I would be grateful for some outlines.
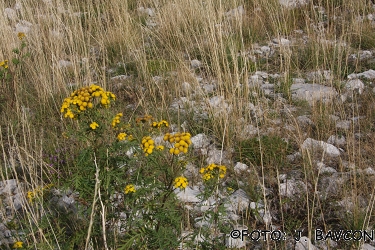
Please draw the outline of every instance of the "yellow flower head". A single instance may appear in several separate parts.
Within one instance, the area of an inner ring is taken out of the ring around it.
[[[19,32],[17,35],[20,40],[23,40],[26,36],[24,32]]]
[[[172,144],[174,144],[172,148],[168,151],[172,154],[177,155],[181,153],[187,154],[186,153],[188,152],[188,148],[191,143],[190,137],[191,137],[190,133],[176,133],[174,134],[166,133],[163,138],[164,141],[168,141]]]
[[[174,183],[174,187],[176,188],[185,189],[187,187],[188,183],[187,178],[186,178],[182,176],[175,178]]]
[[[162,145],[160,145],[156,147],[156,149],[161,151],[164,150],[164,146]]]
[[[117,137],[118,140],[121,141],[125,140],[127,135],[126,133],[119,133]]]
[[[94,84],[93,84],[88,87],[84,87],[74,91],[69,97],[64,99],[64,101],[61,107],[61,113],[65,113],[64,117],[75,118],[77,114],[84,111],[88,109],[94,108],[94,104],[99,103],[103,106],[107,108],[112,100],[115,100],[115,95],[110,92],[106,92],[100,87]],[[96,99],[100,98],[100,100]],[[1,62],[0,65],[1,67]]]
[[[27,193],[27,197],[30,203],[32,202],[35,196],[35,193],[32,191],[28,191]]]
[[[169,125],[167,121],[163,120],[159,122],[154,122],[150,125],[155,128],[160,128],[164,126],[165,127],[169,127]]]
[[[122,113],[118,113],[113,119],[111,124],[113,128],[115,128],[117,124],[121,123],[120,122],[120,118],[124,115]]]
[[[146,136],[142,138],[142,148],[146,156],[147,156],[152,153],[154,148],[155,148],[154,142],[150,136]]]
[[[0,67],[3,67],[4,69],[8,69],[8,60],[5,60],[0,62]]]
[[[136,192],[135,186],[132,184],[130,184],[126,186],[124,190],[125,194],[134,193]]]
[[[203,181],[207,181],[215,177],[221,179],[223,179],[225,176],[227,169],[225,166],[221,165],[217,165],[213,163],[204,168],[201,168],[200,171],[199,171],[202,176]]]
[[[23,246],[23,242],[18,241],[14,243],[12,248],[15,249],[22,248]]]
[[[95,122],[92,122],[90,125],[91,129],[95,130],[98,126],[99,128],[99,124]]]

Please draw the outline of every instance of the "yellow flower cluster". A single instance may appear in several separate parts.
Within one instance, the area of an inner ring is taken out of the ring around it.
[[[24,32],[18,32],[18,34],[17,35],[20,40],[24,40],[22,39],[26,37],[26,36]]]
[[[120,122],[120,120],[123,115],[123,113],[118,113],[113,119],[111,124],[113,128],[115,128],[117,124],[121,123]]]
[[[4,69],[8,69],[8,60],[5,60],[0,62],[0,67],[3,67]]]
[[[99,128],[99,124],[95,122],[92,122],[90,125],[91,129],[95,130],[98,126]]]
[[[30,203],[32,202],[35,197],[43,195],[43,191],[46,190],[50,189],[53,185],[54,184],[49,184],[47,185],[42,188],[39,187],[32,191],[28,191],[27,193],[27,197]]]
[[[166,133],[163,138],[164,141],[169,141],[170,143],[174,143],[173,147],[168,151],[172,154],[177,155],[181,153],[187,153],[189,145],[191,144],[191,139],[190,141],[191,135],[190,133],[176,133],[174,134]]]
[[[154,142],[150,136],[147,136],[142,138],[142,145],[143,151],[144,151],[146,156],[147,156],[152,153],[154,148],[155,148]]]
[[[162,145],[160,145],[155,148],[160,151],[164,150],[164,146]]]
[[[14,243],[12,247],[14,249],[22,248],[23,246],[23,242],[18,241]]]
[[[121,141],[125,140],[127,135],[126,133],[119,133],[117,137],[118,140]]]
[[[108,107],[111,99],[115,100],[116,97],[113,93],[104,91],[102,88],[94,84],[93,84],[88,87],[84,87],[77,90],[72,93],[70,97],[65,98],[61,108],[61,113],[65,113],[64,117],[74,118],[76,113],[80,113],[78,112],[84,111],[88,108],[93,108],[94,104],[93,103],[96,97],[101,97],[100,102],[103,107]]]
[[[151,126],[155,128],[160,128],[164,126],[165,127],[169,127],[169,125],[167,121],[163,120],[159,122],[153,122]]]
[[[199,172],[200,172],[204,181],[208,181],[209,180],[218,174],[219,178],[224,178],[227,170],[225,166],[221,165],[217,165],[213,163],[204,168],[201,168]]]
[[[124,190],[125,194],[131,193],[135,193],[136,191],[135,186],[131,184],[130,184],[126,186]]]
[[[188,183],[187,178],[186,178],[182,176],[178,177],[174,180],[174,187],[176,188],[185,189],[187,187]]]

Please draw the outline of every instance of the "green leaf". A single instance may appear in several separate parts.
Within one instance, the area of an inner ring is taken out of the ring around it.
[[[12,62],[14,65],[18,65],[20,62],[17,58],[13,58],[12,61]]]

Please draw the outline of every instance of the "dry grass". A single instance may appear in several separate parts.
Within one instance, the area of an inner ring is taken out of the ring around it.
[[[266,102],[260,92],[247,86],[248,77],[258,70],[281,74],[281,82],[288,83],[292,77],[303,77],[306,72],[321,70],[331,70],[333,78],[324,84],[340,89],[340,83],[348,74],[359,70],[364,71],[369,64],[348,61],[348,55],[360,49],[372,49],[375,40],[373,27],[369,21],[360,22],[357,17],[372,13],[372,6],[366,0],[326,1],[319,0],[298,9],[284,9],[276,1],[258,0],[199,1],[189,0],[157,1],[113,0],[109,2],[97,0],[87,1],[65,0],[40,1],[24,0],[17,19],[31,22],[31,31],[27,35],[27,50],[30,54],[18,68],[12,68],[14,74],[11,80],[2,82],[0,115],[2,155],[1,180],[15,178],[24,184],[25,192],[51,182],[43,154],[68,146],[73,153],[77,148],[61,136],[66,124],[60,113],[60,106],[64,97],[70,92],[69,84],[80,86],[96,82],[107,89],[121,92],[119,108],[132,103],[136,108],[130,115],[152,113],[169,118],[178,125],[191,116],[172,113],[168,108],[175,98],[186,96],[208,101],[211,96],[222,95],[233,110],[214,115],[214,110],[209,110],[210,117],[201,128],[194,127],[195,121],[188,121],[192,128],[208,132],[225,149],[237,146],[243,132],[243,124],[250,123],[257,127],[260,135],[269,128],[281,130],[284,123],[280,125],[273,123],[275,117],[282,118],[280,114],[283,105]],[[347,139],[344,159],[361,169],[374,164],[372,94],[359,97],[358,104],[350,111],[342,104],[324,105],[317,104],[308,111],[317,127],[303,132],[292,116],[284,122],[295,125],[298,129],[290,133],[289,138],[295,145],[300,145],[308,137],[323,140],[336,133],[344,133]],[[289,230],[294,226],[307,226],[309,237],[316,226],[330,228],[326,222],[332,214],[329,206],[313,192],[319,188],[320,175],[315,171],[313,155],[303,154],[301,161],[291,168],[303,172],[303,181],[312,186],[303,199],[302,208],[297,205],[298,201],[290,201],[287,209],[283,199],[275,195],[275,202],[271,204],[264,193],[263,199],[267,207],[276,206],[283,218],[282,227]],[[356,200],[359,195],[372,198],[366,207],[364,224],[359,223],[361,217],[354,213],[351,226],[356,225],[363,228],[373,228],[373,191],[363,178],[354,174],[349,177],[352,185],[343,189],[342,195],[352,197]],[[243,53],[253,48],[254,44],[265,45],[274,38],[297,39],[296,45],[280,48],[274,57],[254,62]],[[16,23],[1,14],[0,39],[1,43],[0,60],[11,59],[16,55],[11,51],[20,45],[14,30]],[[44,237],[44,233],[35,229],[40,222],[41,214],[25,203],[26,208],[25,217],[35,231],[30,232],[30,239],[47,248],[60,244]],[[328,121],[331,114],[339,114],[344,118],[366,115],[368,119],[361,121],[348,131],[337,131],[335,124]],[[109,82],[109,77],[117,74],[107,72],[111,68],[119,70],[118,63],[123,63],[122,72],[133,75],[132,84],[118,88]],[[216,91],[210,95],[198,90],[199,84],[193,73],[216,81]],[[262,166],[259,182],[267,186],[278,185],[264,170],[271,166]],[[263,116],[255,119],[248,110],[248,102],[262,107]],[[182,90],[182,82],[189,82],[200,95],[192,96]],[[136,10],[141,6],[154,8],[154,17]],[[189,67],[192,59],[199,59],[203,66],[195,71]],[[246,14],[235,13],[231,16],[224,13],[243,5]],[[369,139],[357,140],[354,134],[360,131],[370,134]],[[66,68],[59,66],[59,60],[68,60],[73,64]],[[303,36],[297,34],[294,30],[303,30],[303,35],[309,38],[307,44],[302,44]],[[0,5],[0,10],[12,6],[13,2],[2,1]],[[164,77],[157,85],[152,77],[156,75]],[[146,24],[150,21],[157,23],[154,28]],[[320,6],[325,8],[324,16],[320,11]],[[57,233],[51,224],[51,234]],[[254,90],[259,95],[254,98]],[[277,177],[283,169],[278,169]],[[295,217],[286,215],[295,213]]]

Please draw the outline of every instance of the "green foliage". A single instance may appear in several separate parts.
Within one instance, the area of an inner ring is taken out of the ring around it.
[[[247,140],[241,141],[235,149],[235,160],[242,162],[246,164],[253,164],[257,166],[263,165],[266,167],[271,167],[278,166],[283,167],[287,163],[286,156],[292,152],[292,148],[290,144],[289,144],[281,138],[277,136],[263,136],[259,138],[252,138]]]
[[[293,83],[292,84],[292,80],[289,76],[287,79],[281,80],[279,84],[277,86],[276,84],[275,92],[282,93],[285,99],[291,100],[292,96],[291,87]]]
[[[174,69],[174,63],[170,61],[168,61],[161,59],[156,59],[154,60],[148,60],[147,63],[147,69],[151,75],[159,75],[163,73],[164,72],[168,72]]]
[[[71,220],[73,215],[57,211],[62,218],[55,224],[64,230],[68,231],[76,237],[62,239],[67,245],[84,249],[86,242],[87,232],[91,232],[90,237],[94,249],[102,249],[106,246],[123,249],[174,249],[179,245],[180,227],[182,218],[179,204],[173,191],[177,188],[185,188],[188,182],[175,183],[184,169],[184,165],[179,163],[179,156],[188,153],[188,147],[191,143],[189,133],[162,133],[168,129],[169,124],[164,120],[158,122],[148,115],[126,123],[122,122],[123,113],[114,114],[111,110],[114,106],[115,95],[105,91],[97,85],[91,85],[74,91],[70,97],[65,98],[61,111],[65,113],[64,117],[71,120],[66,135],[80,148],[69,170],[72,174],[62,181],[66,188],[70,188],[79,193],[80,208],[74,216],[82,219],[78,225]],[[151,136],[164,136],[162,144],[156,145]],[[103,230],[102,223],[112,222]],[[116,235],[119,230],[127,232],[126,234]],[[125,215],[126,219],[120,218],[121,214]],[[170,147],[169,151],[164,147]],[[106,212],[102,213],[103,208]]]

